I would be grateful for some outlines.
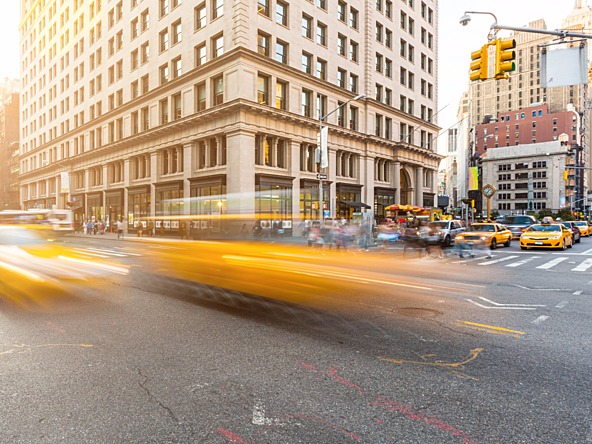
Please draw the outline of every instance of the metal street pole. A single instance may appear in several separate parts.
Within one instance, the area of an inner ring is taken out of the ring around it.
[[[319,182],[319,220],[320,228],[323,228],[324,224],[323,192],[323,179],[322,169],[328,167],[328,128],[326,128],[326,134],[323,138],[323,121],[328,117],[352,101],[356,101],[366,97],[366,94],[360,94],[351,99],[348,100],[337,107],[330,112],[323,116],[321,111],[320,101],[318,110],[319,116],[319,146],[318,169],[317,177]]]

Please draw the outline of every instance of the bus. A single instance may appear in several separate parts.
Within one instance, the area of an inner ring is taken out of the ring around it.
[[[31,209],[27,210],[6,210],[0,211],[0,224],[5,225],[19,225],[39,229],[50,229],[59,234],[70,234],[74,233],[74,222],[72,210],[64,209]]]

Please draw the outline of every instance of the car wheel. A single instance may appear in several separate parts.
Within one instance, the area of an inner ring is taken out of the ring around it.
[[[495,238],[493,238],[491,242],[491,250],[495,250],[497,246],[497,243]]]
[[[504,243],[505,247],[510,247],[511,245],[511,240],[513,239],[509,238],[505,244]]]
[[[580,243],[581,242],[581,238],[579,236],[575,241],[575,243]]]

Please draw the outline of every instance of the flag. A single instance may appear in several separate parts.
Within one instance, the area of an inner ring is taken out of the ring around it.
[[[478,182],[478,167],[474,166],[476,167],[469,167],[469,183],[468,190],[470,191],[479,189]]]

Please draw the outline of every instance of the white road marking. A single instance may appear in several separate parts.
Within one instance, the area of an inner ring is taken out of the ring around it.
[[[504,309],[525,310],[536,310],[536,308],[532,307],[525,307],[505,306],[501,307],[493,306],[486,306],[479,303],[470,299],[465,299],[468,301],[482,308],[489,309]]]
[[[549,318],[549,316],[543,315],[542,315],[533,321],[531,322],[534,324],[539,324],[543,322],[544,321]]]
[[[507,257],[506,257],[494,260],[490,260],[486,262],[482,262],[477,265],[481,265],[480,266],[495,264],[496,263],[502,262],[513,259],[519,257],[517,256],[509,256]]]
[[[565,307],[568,303],[568,301],[564,301],[560,302],[558,305],[557,304],[555,308],[561,308],[561,309]]]
[[[535,268],[540,269],[549,269],[564,261],[568,259],[567,257],[561,257],[552,260],[544,264],[537,267]]]
[[[558,288],[552,289],[554,288],[532,288],[524,286],[517,284],[510,284],[510,285],[527,290],[536,291],[571,291],[571,289]]]
[[[522,260],[520,261],[505,265],[508,267],[517,267],[525,264],[535,259],[541,258],[538,256],[534,256]]]
[[[580,264],[576,267],[571,270],[573,271],[585,271],[592,267],[592,259],[586,259]]]
[[[586,251],[579,254],[583,255],[588,255],[592,254],[592,249],[588,249],[590,250],[586,250]]]
[[[572,294],[575,295],[581,295],[583,291],[581,290],[577,290],[579,291],[576,291]]]
[[[546,305],[525,304],[504,304],[495,302],[490,300],[483,297],[479,297],[479,299],[490,303],[497,306],[516,306],[541,307],[545,307]]]
[[[474,261],[480,260],[483,258],[479,256],[473,257],[469,257],[471,256],[467,255],[466,258],[461,258],[460,260],[452,262],[453,263],[466,263]],[[492,257],[495,257],[495,255],[492,255]]]

